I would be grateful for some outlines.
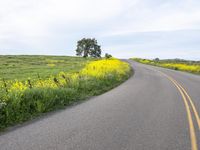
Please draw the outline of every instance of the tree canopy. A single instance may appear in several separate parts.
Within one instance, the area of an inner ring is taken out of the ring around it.
[[[89,38],[84,38],[80,40],[77,43],[76,55],[79,56],[88,57],[88,56],[97,58],[100,57],[101,57],[101,49],[100,45],[98,45],[97,41],[94,37],[93,39]]]

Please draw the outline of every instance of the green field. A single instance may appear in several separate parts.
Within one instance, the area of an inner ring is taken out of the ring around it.
[[[43,78],[47,78],[51,75],[57,75],[60,71],[67,72],[71,72],[73,73],[78,71],[85,66],[85,64],[95,59],[87,58],[74,57],[66,56],[35,56],[29,55],[31,56],[26,55],[16,56],[11,56],[7,55],[3,56],[1,54],[0,59],[0,79],[1,81],[3,77],[6,80],[15,80],[13,79],[22,80],[26,80],[29,78],[34,79],[38,78],[38,74],[43,80]]]

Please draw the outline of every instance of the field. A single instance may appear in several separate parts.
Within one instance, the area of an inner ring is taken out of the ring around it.
[[[0,56],[0,79],[1,81],[3,77],[6,80],[15,80],[13,79],[22,80],[27,80],[27,78],[31,78],[34,79],[38,78],[38,74],[43,80],[43,78],[47,78],[51,76],[51,75],[55,75],[62,71],[65,72],[76,72],[78,71],[85,66],[85,64],[94,59],[88,58],[87,59],[83,58],[72,57],[64,56],[27,56],[23,55],[25,56]]]
[[[118,85],[127,79],[131,74],[131,69],[128,64],[117,59],[89,59],[73,57],[39,56],[1,56],[4,60],[1,65],[0,99],[0,129],[28,120],[46,112],[60,108],[74,103],[92,96],[98,95]],[[4,66],[9,66],[8,69]]]
[[[153,60],[148,59],[132,58],[134,60],[141,63],[146,64],[157,66],[163,67],[171,69],[183,71],[197,74],[200,74],[200,61],[190,61],[178,59],[173,59],[161,60],[157,59]]]

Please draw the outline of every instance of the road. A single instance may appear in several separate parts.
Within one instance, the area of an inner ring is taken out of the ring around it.
[[[180,86],[181,85],[190,97],[198,113],[200,113],[200,76],[182,72],[140,64],[132,61],[129,61],[135,72],[131,78],[116,88],[102,95],[93,98],[75,106],[70,107],[64,110],[55,112],[10,130],[0,135],[0,150],[197,150],[197,146],[200,147],[200,133],[194,111],[186,94]]]

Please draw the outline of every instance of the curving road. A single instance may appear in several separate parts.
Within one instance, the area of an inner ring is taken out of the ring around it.
[[[100,96],[95,97],[81,104],[53,113],[30,122],[4,133],[0,134],[0,150],[198,150],[197,145],[200,149],[200,131],[198,126],[197,113],[200,113],[200,76],[194,75],[187,73],[140,64],[129,60],[130,63],[135,70],[135,74],[128,80],[116,88]],[[196,110],[196,116],[188,97],[189,95]],[[182,86],[186,90],[183,92]]]

